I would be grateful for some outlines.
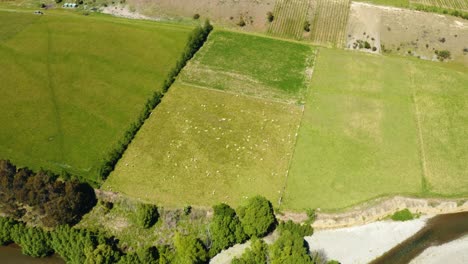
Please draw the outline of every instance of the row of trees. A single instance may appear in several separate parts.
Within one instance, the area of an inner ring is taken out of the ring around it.
[[[50,227],[62,224],[73,224],[78,223],[82,216],[91,210],[96,203],[96,198],[93,188],[87,184],[81,183],[75,180],[65,182],[60,180],[57,175],[42,171],[35,173],[26,168],[18,168],[6,160],[0,160],[0,208],[3,213],[13,218],[20,219],[26,215],[28,219],[36,219],[40,224]]]
[[[163,92],[154,92],[152,96],[148,100],[138,118],[125,133],[123,138],[108,154],[102,162],[102,165],[100,169],[100,175],[102,180],[105,180],[112,171],[113,171],[116,164],[121,157],[133,138],[155,107],[160,103],[163,96],[168,90],[170,86],[171,86],[182,69],[187,63],[204,44],[213,28],[208,19],[203,26],[196,27],[190,36],[185,48],[180,58],[173,69],[168,74],[164,82],[161,91]]]

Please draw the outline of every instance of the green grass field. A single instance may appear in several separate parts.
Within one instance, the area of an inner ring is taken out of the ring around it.
[[[297,101],[302,99],[305,93],[305,89],[308,78],[307,71],[312,62],[313,54],[312,48],[306,45],[257,36],[224,31],[215,31],[210,36],[208,41],[186,68],[182,72],[179,80],[185,83],[237,93],[284,101]]]
[[[107,190],[116,191],[165,206],[183,206],[188,205],[209,206],[221,202],[226,202],[232,205],[238,205],[247,197],[261,194],[273,201],[277,201],[284,186],[287,168],[293,151],[293,146],[301,115],[301,107],[294,105],[268,101],[241,95],[236,95],[216,90],[210,90],[177,84],[172,86],[169,92],[138,133],[113,172],[102,187]]]
[[[410,1],[408,0],[361,0],[358,2],[365,2],[378,5],[383,5],[399,7],[408,8],[410,5]]]
[[[184,47],[191,28],[183,26],[169,25],[152,22],[134,21],[95,15],[87,16],[56,11],[51,11],[42,16],[36,16],[28,12],[0,12],[0,79],[2,80],[0,102],[1,107],[0,122],[4,126],[0,131],[0,158],[12,160],[15,164],[36,169],[43,168],[58,172],[65,170],[94,181],[102,158],[115,145],[138,115],[152,92],[160,88],[168,72],[174,65]]]
[[[467,91],[468,75],[465,69],[450,68],[444,64],[392,57],[380,56],[321,48],[318,58],[287,184],[284,208],[298,210],[308,208],[339,209],[383,195],[398,194],[410,194],[428,196],[464,194],[468,192],[467,140]]]

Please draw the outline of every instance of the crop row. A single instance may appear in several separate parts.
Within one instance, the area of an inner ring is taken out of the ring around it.
[[[277,0],[275,6],[273,14],[274,14],[275,18],[270,27],[268,32],[271,34],[276,35],[283,37],[292,37],[297,39],[301,38],[304,31],[304,24],[307,19],[309,4],[309,0]]]
[[[434,6],[444,8],[454,9],[459,10],[463,10],[467,11],[468,9],[468,1],[466,0],[412,0],[411,3],[418,4],[420,4],[428,6]]]
[[[312,29],[311,40],[316,43],[341,47],[344,43],[345,32],[347,23],[350,5],[350,0],[317,0],[317,7],[315,11],[315,17]]]

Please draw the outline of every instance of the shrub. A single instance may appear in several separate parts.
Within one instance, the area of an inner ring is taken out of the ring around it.
[[[367,49],[371,49],[371,46],[369,42],[365,41],[364,44],[364,48]]]
[[[267,12],[267,19],[269,23],[270,21],[270,23],[274,21],[274,16],[272,12]]]
[[[141,227],[145,228],[149,228],[153,226],[157,221],[159,217],[159,212],[158,214],[157,206],[150,204],[139,204],[137,208],[137,222]]]
[[[192,206],[188,205],[189,206],[185,206],[183,210],[185,215],[189,215],[190,214],[192,210]]]
[[[246,25],[246,24],[245,20],[241,17],[238,23],[236,24],[241,27],[247,26]]]
[[[310,27],[311,25],[309,21],[305,21],[303,27],[304,31],[309,32],[310,32]]]
[[[281,233],[288,231],[301,237],[310,236],[313,234],[313,229],[310,224],[305,224],[303,225],[295,223],[290,220],[286,222],[281,222],[278,226],[277,230]]]
[[[58,4],[62,2],[62,0],[56,0],[54,1]]]
[[[266,198],[260,196],[256,196],[250,199],[249,198],[247,205],[239,208],[238,213],[245,233],[250,237],[254,236],[261,237],[265,235],[274,229],[276,223],[276,219],[274,213],[272,205]]]
[[[375,51],[373,52],[377,51],[377,49],[374,45],[374,47],[372,47],[372,51]]]
[[[452,56],[451,55],[450,51],[446,50],[437,51],[436,49],[435,54],[436,54],[438,59],[441,61],[448,59]]]
[[[394,213],[391,217],[392,220],[397,221],[405,221],[414,219],[414,215],[407,209],[403,209],[403,210],[398,211]]]
[[[201,17],[200,16],[198,13],[193,15],[193,19],[197,20]]]

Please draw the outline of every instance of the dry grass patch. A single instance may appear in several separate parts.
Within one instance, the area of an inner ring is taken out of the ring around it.
[[[187,85],[175,84],[170,91],[153,113],[151,117],[143,126],[104,186],[105,189],[119,192],[148,201],[166,206],[200,205],[206,206],[222,202],[237,205],[248,197],[259,194],[263,195],[274,202],[278,200],[284,184],[288,164],[292,154],[295,137],[301,115],[301,108],[294,105],[278,103],[225,93],[220,91],[196,88]]]

